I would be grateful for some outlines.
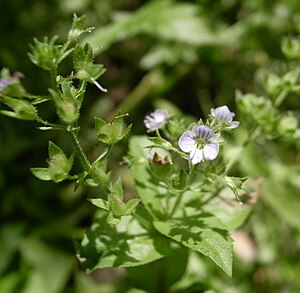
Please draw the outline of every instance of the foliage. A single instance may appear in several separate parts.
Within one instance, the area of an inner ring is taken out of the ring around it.
[[[136,288],[150,292],[298,292],[300,285],[297,277],[299,246],[298,194],[299,190],[299,127],[299,67],[299,32],[298,7],[296,1],[274,1],[268,5],[259,1],[203,2],[166,0],[135,4],[140,8],[121,12],[116,10],[126,5],[117,2],[109,4],[99,1],[99,7],[106,7],[107,14],[101,21],[110,23],[95,28],[85,26],[85,17],[74,16],[72,26],[65,39],[40,37],[33,40],[29,55],[31,61],[49,74],[49,80],[42,74],[31,81],[29,75],[2,69],[0,88],[2,114],[17,119],[14,123],[3,118],[1,188],[1,214],[6,223],[0,230],[2,251],[0,292],[135,292]],[[125,267],[127,275],[111,284],[95,284],[93,277],[112,267]],[[231,116],[218,116],[216,110],[225,104],[236,110],[237,130]],[[91,9],[84,0],[77,8],[88,15],[89,22],[100,15],[97,9]],[[161,120],[157,111],[146,115],[148,132],[146,137],[142,120],[150,106],[165,111],[166,119]],[[39,167],[45,156],[41,151],[49,141],[47,167]],[[98,96],[98,89],[103,92],[99,101],[87,98],[90,94]],[[38,130],[24,128],[32,122],[39,123]],[[25,174],[29,168],[41,183]],[[59,9],[67,13],[69,4],[59,4]],[[22,59],[19,69],[6,59],[8,66],[23,71]],[[86,277],[79,267],[79,261],[84,269],[92,274]],[[79,260],[74,261],[73,239]],[[26,151],[30,159],[19,161]],[[204,136],[208,127],[213,134]],[[38,77],[41,83],[32,87]],[[34,88],[42,94],[32,94]]]

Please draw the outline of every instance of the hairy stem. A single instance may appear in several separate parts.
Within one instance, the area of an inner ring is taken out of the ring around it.
[[[83,168],[86,172],[89,172],[91,168],[91,165],[87,158],[87,157],[82,148],[79,141],[77,136],[75,133],[74,129],[70,127],[67,127],[66,129],[68,134],[69,134],[74,148]]]

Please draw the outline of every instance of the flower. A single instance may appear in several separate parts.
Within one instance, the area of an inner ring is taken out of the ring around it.
[[[226,123],[230,125],[226,128],[232,129],[237,128],[239,124],[239,121],[233,121],[233,117],[235,116],[235,113],[231,112],[230,111],[227,106],[223,106],[213,109],[210,110],[212,116],[213,116],[219,120],[223,123]]]
[[[167,111],[159,109],[156,109],[156,110],[148,115],[145,116],[144,123],[146,127],[147,128],[152,131],[156,130],[162,127],[166,122],[168,118],[168,114]]]
[[[214,133],[208,126],[202,125],[198,125],[193,127],[191,131],[187,131],[182,134],[178,141],[178,145],[183,152],[190,153],[189,160],[191,160],[192,164],[196,164],[204,160],[208,161],[213,160],[217,157],[219,150],[219,145],[215,137]]]

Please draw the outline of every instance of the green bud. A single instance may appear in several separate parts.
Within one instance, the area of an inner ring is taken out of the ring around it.
[[[74,14],[73,19],[72,27],[69,32],[68,35],[68,37],[71,42],[77,40],[77,38],[86,32],[90,32],[94,29],[93,27],[85,28],[85,26],[86,16],[84,15],[78,18],[76,14]]]
[[[5,104],[11,108],[14,112],[3,110],[0,112],[3,114],[11,117],[20,119],[25,120],[34,120],[38,118],[37,111],[35,107],[29,102],[24,100],[12,98],[7,96],[2,96],[4,97],[1,97]]]
[[[48,167],[50,174],[51,179],[55,182],[59,182],[62,181],[67,178],[73,163],[73,155],[69,160],[60,148],[50,141],[49,144],[49,167]]]
[[[182,190],[186,188],[187,180],[187,174],[184,170],[180,170],[180,171],[173,179],[171,183],[173,188],[175,189]]]
[[[79,116],[79,111],[75,103],[74,103],[67,101],[61,101],[55,105],[57,105],[57,112],[61,120],[67,124],[72,124],[76,122],[78,120]]]
[[[120,199],[118,195],[113,194],[109,194],[108,197],[108,207],[109,211],[111,211],[114,216],[118,218],[123,216],[126,215],[127,209],[126,204]]]
[[[78,71],[81,69],[83,69],[86,65],[91,64],[93,63],[94,57],[93,50],[91,46],[87,43],[83,44],[77,44],[73,52],[73,61],[75,69]]]
[[[39,67],[40,67],[46,70],[50,71],[56,68],[59,62],[60,57],[61,53],[60,51],[61,47],[60,45],[55,45],[56,40],[58,39],[58,36],[54,36],[53,38],[49,40],[46,36],[42,42],[41,42],[34,38],[34,44],[30,45],[31,51],[31,53],[29,53],[29,57],[32,62]]]
[[[106,123],[103,119],[96,117],[95,120],[95,126],[98,137],[100,141],[106,144],[111,145],[116,143],[124,138],[130,130],[132,125],[130,124],[124,131],[125,125],[125,124],[123,120],[124,115],[120,115],[115,118],[110,123]]]
[[[266,78],[264,82],[264,86],[267,92],[272,95],[277,95],[281,92],[282,88],[282,81],[276,74],[270,73]]]
[[[282,136],[287,137],[293,137],[297,130],[298,125],[298,121],[296,117],[294,117],[292,113],[287,113],[289,114],[283,117],[279,120],[278,129],[278,131]]]
[[[76,76],[78,79],[87,81],[94,82],[94,80],[96,80],[102,75],[103,75],[106,70],[102,64],[94,64],[91,63],[87,64],[82,64],[82,66],[78,71],[76,75]]]
[[[150,160],[149,161],[149,166],[152,172],[156,177],[160,179],[164,179],[170,176],[172,172],[172,163],[167,156],[163,158],[156,153],[155,153],[152,159]]]
[[[289,88],[287,89],[293,89],[294,86],[298,83],[299,77],[299,69],[295,69],[295,70],[290,71],[286,73],[283,77],[283,81],[285,86]]]
[[[284,55],[289,59],[291,59],[296,60],[300,58],[300,42],[299,38],[291,37],[287,37],[282,39],[281,48]]]

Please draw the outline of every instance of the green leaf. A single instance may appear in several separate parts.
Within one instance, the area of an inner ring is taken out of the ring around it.
[[[103,126],[107,124],[107,122],[101,118],[99,117],[95,117],[95,129],[98,135],[100,133]]]
[[[118,177],[118,179],[116,181],[110,188],[111,193],[113,193],[116,197],[117,195],[118,199],[122,200],[123,198],[123,191],[122,182],[120,177]]]
[[[2,111],[1,110],[2,114],[15,118],[21,119],[24,120],[33,120],[37,119],[37,111],[35,107],[29,102],[21,99],[12,98],[7,96],[2,96],[1,98],[6,105],[11,108],[14,112]]]
[[[299,189],[289,184],[281,178],[276,178],[272,176],[264,183],[262,193],[263,194],[262,199],[265,202],[275,211],[277,216],[283,221],[292,227],[300,231],[300,225],[299,214],[300,208],[299,193]],[[281,173],[286,172],[282,166]],[[274,165],[272,171],[274,172],[275,167]],[[292,171],[287,168],[285,168],[289,170],[291,175]]]
[[[232,268],[233,254],[232,241],[225,227],[218,218],[208,213],[202,213],[187,215],[183,211],[181,217],[177,217],[171,220],[165,221],[154,221],[154,225],[157,230],[164,235],[172,239],[193,250],[201,253],[213,260],[227,275],[232,276]]]
[[[119,197],[114,194],[109,194],[108,197],[108,204],[109,212],[110,210],[113,214],[115,216],[119,218],[125,215],[127,210],[125,203]]]
[[[85,269],[89,272],[98,268],[121,267],[130,267],[137,266],[152,262],[165,256],[169,253],[169,241],[158,234],[148,231],[140,225],[138,221],[131,216],[122,217],[120,223],[116,225],[111,225],[106,222],[107,212],[99,211],[96,216],[94,223],[84,236],[82,242],[77,248],[77,256]]]
[[[141,200],[142,199],[133,198],[135,199],[130,199],[126,204],[127,212],[126,210],[126,215],[130,215],[134,210],[140,202]]]
[[[105,210],[109,210],[108,206],[108,202],[106,200],[98,198],[94,199],[89,199],[90,202],[96,206],[100,208]]]
[[[194,5],[187,3],[177,3],[173,1],[154,1],[142,7],[134,13],[129,14],[120,21],[96,30],[90,35],[85,40],[95,48],[99,50],[99,43],[101,46],[101,52],[109,47],[112,43],[132,37],[139,34],[147,34],[160,39],[173,42],[180,42],[186,44],[191,44],[196,45],[218,43],[221,38],[211,31],[206,24],[203,16],[199,18],[199,11],[196,5]]]
[[[248,217],[252,211],[252,207],[245,203],[241,205],[238,202],[234,197],[231,190],[225,187],[218,195],[211,199],[203,205],[202,204],[202,209],[205,211],[213,214],[221,220],[224,225],[226,225],[227,229],[231,231],[236,229],[242,225]],[[209,195],[205,196],[205,194],[202,199],[204,203]]]
[[[72,272],[73,262],[73,258],[60,250],[55,249],[34,238],[29,238],[22,242],[20,249],[22,257],[26,265],[30,270],[29,275],[27,279],[22,293],[55,293],[63,291]]]
[[[55,182],[59,182],[65,180],[68,176],[70,170],[72,166],[73,159],[73,155],[68,159],[62,150],[56,145],[53,142],[49,141],[49,145],[48,147],[50,160],[49,163],[49,168],[51,179]]]
[[[156,151],[160,156],[164,157],[169,154],[161,149],[150,150],[146,148],[152,143],[145,136],[132,136],[129,142],[129,152],[132,157],[131,160],[131,171],[135,181],[135,186],[140,197],[143,203],[153,218],[160,219],[164,218],[165,210],[166,200],[168,193],[168,189],[158,186],[158,179],[155,179],[149,167],[148,160],[149,156],[154,155]]]
[[[48,181],[52,179],[51,177],[50,170],[47,168],[32,168],[30,169],[34,176],[36,176],[38,179]]]

